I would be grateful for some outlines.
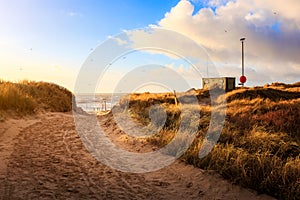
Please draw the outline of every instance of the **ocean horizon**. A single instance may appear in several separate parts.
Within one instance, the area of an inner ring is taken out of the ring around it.
[[[89,113],[93,113],[101,111],[107,111],[111,110],[113,106],[117,104],[122,97],[128,94],[129,93],[101,93],[89,94],[85,93],[87,94],[77,94],[75,97],[76,101],[76,105],[81,108],[85,111]]]

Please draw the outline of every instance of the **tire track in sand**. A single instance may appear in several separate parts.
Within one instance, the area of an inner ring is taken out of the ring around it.
[[[87,152],[75,130],[72,114],[65,114],[56,113],[52,114],[48,114],[42,117],[40,122],[23,130],[19,138],[8,164],[7,179],[5,185],[5,193],[3,199],[144,199],[148,196],[150,196],[152,191],[144,187],[142,176],[124,174],[111,169],[101,164]]]

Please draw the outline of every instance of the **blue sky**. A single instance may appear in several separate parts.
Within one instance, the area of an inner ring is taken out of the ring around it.
[[[108,1],[102,0],[89,0],[85,1],[79,0],[10,0],[12,1],[0,0],[0,49],[4,54],[6,62],[0,63],[1,71],[1,78],[10,80],[33,79],[58,82],[72,90],[72,80],[65,82],[59,80],[63,77],[60,74],[57,81],[55,75],[43,74],[49,67],[66,68],[64,73],[72,69],[77,70],[91,51],[109,36],[117,34],[123,30],[127,30],[145,27],[160,20],[169,9],[177,4],[178,0],[161,1],[161,0],[142,1],[138,0],[112,0]],[[40,68],[41,71],[37,73],[37,68]]]
[[[24,0],[20,1],[16,0],[8,1],[1,1],[0,13],[1,33],[0,31],[1,40],[11,40],[26,48],[38,51],[46,56],[64,56],[69,57],[71,56],[84,58],[89,51],[96,46],[110,35],[114,35],[124,30],[144,27],[156,22],[163,17],[170,7],[174,6],[179,1],[165,1],[155,0],[151,1],[129,0],[125,1],[119,0],[106,1],[102,0],[98,1],[64,0]]]
[[[147,26],[152,23],[155,23],[162,18],[167,11],[179,1],[167,1],[153,0],[149,1],[131,0],[112,0],[108,1],[102,0],[89,0],[85,1],[79,0],[16,0],[8,1],[2,0],[1,5],[1,37],[7,37],[17,41],[30,48],[34,47],[41,49],[54,48],[59,51],[65,49],[70,50],[74,47],[82,47],[82,52],[86,46],[88,50],[104,40],[110,35],[114,35],[124,30],[139,28]]]
[[[190,38],[206,49],[211,59],[217,66],[221,75],[238,77],[240,73],[240,48],[239,37],[246,37],[246,73],[250,86],[279,81],[291,83],[299,81],[300,73],[300,61],[298,57],[300,50],[300,16],[298,12],[300,8],[300,2],[296,0],[279,0],[275,2],[267,0],[262,3],[258,0],[180,0],[149,0],[145,1],[137,0],[93,0],[0,0],[0,78],[7,80],[17,81],[22,79],[39,80],[54,82],[73,90],[75,81],[81,66],[92,51],[106,39],[123,31],[152,26],[173,30]],[[179,62],[173,61],[165,65],[174,65],[179,74],[183,72]],[[113,88],[113,84],[102,90],[107,92]],[[111,79],[114,83],[118,79]],[[198,88],[200,85],[191,85]],[[172,43],[166,45],[172,47]],[[186,69],[185,73],[191,73]]]

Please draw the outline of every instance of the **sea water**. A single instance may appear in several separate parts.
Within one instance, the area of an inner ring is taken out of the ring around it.
[[[95,113],[103,111],[107,111],[111,110],[113,106],[117,104],[122,97],[127,94],[119,93],[121,94],[103,93],[98,93],[96,94],[80,94],[76,95],[76,104],[77,106],[82,108],[85,111],[89,113]]]

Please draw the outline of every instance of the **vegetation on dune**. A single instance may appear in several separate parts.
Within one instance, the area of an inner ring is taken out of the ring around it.
[[[237,89],[226,94],[227,103],[226,120],[218,142],[210,153],[206,157],[199,159],[198,154],[210,123],[211,115],[211,107],[209,104],[189,105],[189,109],[193,110],[200,113],[198,129],[195,140],[181,158],[185,162],[192,164],[203,169],[208,169],[215,170],[223,176],[235,183],[254,189],[260,193],[265,193],[280,199],[299,199],[300,195],[300,96],[299,83],[287,85],[287,84],[276,83],[274,84],[262,87]],[[121,101],[119,106],[125,106],[125,103],[129,103],[129,111],[132,117],[140,124],[146,125],[150,122],[149,113],[150,107],[159,103],[164,108],[167,115],[167,118],[163,129],[153,136],[148,138],[148,141],[160,147],[164,146],[172,140],[177,132],[181,121],[181,112],[179,108],[175,106],[172,94],[135,94],[128,96]],[[209,92],[202,90],[195,90],[199,103],[209,97]],[[182,93],[178,98],[184,98],[185,95],[190,95]]]
[[[72,93],[66,89],[62,87],[52,83],[41,82],[25,81],[15,83],[4,81],[0,81],[0,112],[11,112],[19,114],[32,114],[42,110],[56,112],[67,112],[72,110]]]
[[[198,154],[210,124],[211,118],[210,93],[206,90],[192,90],[186,93],[177,93],[179,102],[188,104],[176,106],[173,93],[157,94],[134,94],[124,97],[114,109],[129,106],[128,111],[132,118],[138,123],[145,126],[151,122],[149,113],[157,111],[152,107],[158,105],[165,110],[166,120],[161,130],[156,134],[148,138],[149,142],[159,147],[169,144],[176,134],[183,119],[181,106],[188,110],[188,114],[199,113],[200,118],[187,122],[198,126],[195,139],[180,159],[203,169],[215,170],[225,177],[235,183],[254,189],[261,193],[269,194],[280,199],[299,199],[300,195],[300,83],[292,84],[276,83],[262,87],[236,89],[226,94],[226,120],[218,142],[206,157],[199,159]],[[20,114],[31,114],[41,111],[66,112],[72,110],[73,94],[66,89],[52,83],[24,81],[16,83],[0,81],[0,121],[2,113],[9,112]],[[192,95],[196,95],[199,104],[189,104]],[[155,120],[160,120],[164,118],[160,113]],[[185,128],[189,129],[189,124],[185,124]]]

